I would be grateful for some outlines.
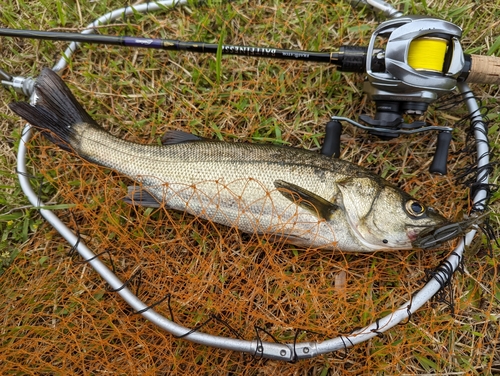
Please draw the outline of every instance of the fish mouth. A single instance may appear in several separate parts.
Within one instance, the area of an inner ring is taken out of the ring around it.
[[[484,215],[469,218],[463,221],[457,222],[450,222],[434,226],[430,226],[426,228],[418,234],[412,242],[413,247],[424,249],[428,249],[436,247],[447,241],[452,240],[464,234],[481,223],[482,223],[487,214],[482,214]],[[414,234],[410,235],[410,231],[408,235],[411,238]]]
[[[422,230],[424,231],[419,231],[419,229],[414,229],[412,228],[408,230],[406,234],[408,238],[412,244],[418,239],[419,235],[428,230],[429,229]]]

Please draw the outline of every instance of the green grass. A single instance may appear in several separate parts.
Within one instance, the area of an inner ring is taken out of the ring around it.
[[[69,85],[79,99],[95,118],[114,134],[135,141],[157,142],[166,129],[184,129],[201,136],[230,141],[268,142],[318,150],[323,139],[324,125],[332,114],[355,118],[374,109],[361,94],[363,77],[340,73],[328,65],[235,57],[199,55],[88,45],[76,54],[67,71]],[[387,363],[393,373],[486,374],[500,368],[498,353],[500,283],[491,282],[499,262],[470,253],[465,265],[471,273],[456,278],[463,294],[457,297],[458,317],[452,318],[440,307],[425,309],[413,322],[352,351],[347,361],[339,361],[332,355],[292,365],[260,364],[251,370],[256,374],[265,374],[277,369],[284,373],[333,375],[346,374],[362,365],[381,375]],[[366,44],[380,18],[365,9],[353,10],[345,2],[313,1],[223,2],[212,0],[201,6],[193,3],[186,7],[148,15],[137,14],[103,29],[102,33],[199,40],[214,43],[242,44],[316,50],[331,50],[342,44]],[[15,322],[8,304],[29,298],[37,279],[50,272],[54,279],[41,299],[31,301],[30,315],[46,312],[55,301],[54,313],[60,316],[86,315],[78,298],[81,289],[91,289],[61,266],[66,246],[29,203],[20,189],[15,173],[17,147],[23,124],[7,107],[8,102],[23,98],[4,89],[0,95],[0,279],[16,278],[26,284],[15,291],[2,291],[7,300],[0,304],[0,312],[8,323]],[[436,201],[450,217],[467,208],[466,193],[462,190],[450,195],[451,178],[436,179],[428,175],[427,167],[432,151],[433,138],[409,137],[386,143],[368,137],[362,132],[348,128],[345,135],[343,158],[370,168],[386,178],[425,199]],[[450,20],[464,29],[463,46],[468,53],[500,55],[500,1],[434,1],[422,2],[405,1],[399,7],[409,13],[425,14]],[[8,2],[4,0],[0,13],[0,27],[32,29],[79,29],[107,11],[123,4],[114,0],[90,2],[45,0]],[[36,76],[44,66],[53,66],[65,43],[4,38],[0,42],[0,67],[13,75]],[[33,184],[47,204],[69,222],[73,221],[67,209],[75,206],[77,214],[82,202],[60,202],[58,177],[65,172],[57,167],[61,161],[77,171],[82,165],[50,147],[39,155],[30,155],[30,166],[45,166],[43,175],[33,167]],[[358,295],[367,301],[365,310],[351,321],[362,326],[374,319],[372,308],[387,301],[387,310],[391,310],[389,290],[382,289],[380,281],[398,279],[399,269],[382,270],[387,256],[373,258],[366,278],[378,282]],[[193,351],[199,351],[193,357],[200,365],[205,361],[216,371],[218,362],[228,364],[226,352],[216,353],[178,341],[171,353],[177,352],[179,362]],[[476,94],[492,108],[490,139],[497,153],[500,144],[497,125],[500,120],[497,87],[473,87]],[[128,223],[118,210],[122,207],[114,201],[109,218],[103,213],[100,232],[87,233],[88,237],[119,239],[118,231]],[[267,292],[276,300],[295,294],[305,299],[313,299],[302,283],[310,278],[296,278],[297,285],[276,285]],[[81,191],[89,206],[96,210],[111,199],[84,195],[95,177],[72,175],[71,186]],[[216,235],[205,241],[196,230],[186,231],[203,251],[200,255],[207,257]],[[438,263],[444,256],[409,254],[410,270],[424,274],[418,266],[422,258],[433,256]],[[9,324],[7,331],[20,333],[13,343],[31,334],[28,327]],[[118,326],[120,308],[111,305],[107,313],[110,327]],[[440,124],[456,120],[460,115],[433,113],[430,119]],[[155,228],[129,228],[137,238],[155,237]],[[498,236],[498,193],[494,193],[492,223]],[[478,270],[488,270],[482,275],[490,290],[482,289],[476,280]],[[92,349],[91,353],[103,357],[113,352],[113,341],[104,351]],[[96,316],[102,313],[89,297],[87,310]],[[231,284],[231,276],[221,272],[217,277],[222,285]],[[41,339],[54,323],[44,323],[38,328]],[[458,129],[455,148],[463,147],[463,129]],[[361,257],[347,254],[346,264],[355,265]],[[293,282],[294,264],[282,270]],[[121,186],[111,174],[109,192]],[[85,343],[75,332],[64,340]],[[292,250],[294,261],[306,257],[300,250]],[[457,165],[450,166],[451,174],[464,162],[457,158]],[[495,167],[491,179],[497,183],[499,169]],[[101,302],[102,289],[91,293]],[[154,373],[159,361],[143,373]],[[164,336],[165,347],[175,340]],[[183,371],[184,364],[180,363],[171,367]],[[198,259],[187,260],[195,269]],[[53,161],[54,169],[48,168],[47,158]],[[190,319],[204,321],[202,308],[200,316]],[[314,318],[323,313],[309,312],[309,317]],[[116,226],[116,230],[107,232],[106,226]],[[18,359],[24,359],[21,347]],[[138,318],[137,326],[146,325]],[[23,371],[29,373],[29,363]],[[439,324],[426,326],[431,321]]]

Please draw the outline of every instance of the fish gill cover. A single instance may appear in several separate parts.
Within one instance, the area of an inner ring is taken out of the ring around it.
[[[131,181],[119,174],[92,164],[58,149],[38,135],[28,146],[32,181],[46,203],[70,205],[57,213],[146,304],[184,326],[216,335],[285,342],[325,340],[353,331],[392,311],[411,298],[454,247],[454,241],[428,252],[419,250],[357,254],[300,248],[274,241],[262,235],[250,235],[176,211],[131,206],[122,202]],[[1,333],[0,374],[29,374],[271,374],[406,374],[471,370],[479,374],[498,368],[499,310],[498,260],[498,247],[490,251],[480,236],[466,253],[462,274],[457,274],[439,297],[408,318],[408,323],[349,350],[291,364],[262,360],[173,338],[136,314],[72,251],[60,236],[33,213],[28,231],[34,233],[21,245],[19,255],[0,277],[2,325]],[[317,150],[329,114],[341,112],[352,117],[372,109],[358,93],[363,77],[342,75],[330,67],[234,57],[223,59],[222,79],[218,85],[214,58],[107,47],[88,47],[76,56],[71,70],[64,72],[64,79],[92,116],[115,136],[135,142],[156,144],[167,130],[177,129],[229,142],[270,142]],[[154,16],[136,16],[126,20],[128,26],[108,27],[106,34],[135,33],[142,29],[154,35],[197,40],[216,39],[223,28],[232,44],[263,40],[273,44],[299,45],[311,49],[324,49],[343,43],[366,44],[365,25],[377,25],[372,15],[353,15],[347,6],[316,1],[297,3],[293,10],[284,2],[271,6],[233,3],[226,8],[210,6],[174,9]],[[382,142],[356,130],[345,130],[342,158],[370,169],[452,218],[470,210],[467,190],[454,177],[457,171],[475,163],[472,153],[461,153],[468,141],[464,124],[455,134],[448,177],[434,177],[427,172],[433,150],[433,136],[417,136]],[[467,113],[458,105],[444,115],[432,110],[427,120],[433,123],[456,122]],[[49,53],[22,63],[27,72],[33,63],[38,67],[50,65],[54,49],[45,47]],[[351,30],[344,30],[347,14],[354,19]],[[26,55],[39,42],[25,41]],[[47,19],[36,28],[46,28]],[[270,25],[286,25],[279,30]]]

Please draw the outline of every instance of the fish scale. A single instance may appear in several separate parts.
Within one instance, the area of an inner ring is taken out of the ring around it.
[[[74,125],[75,130],[80,136],[71,143],[78,155],[88,160],[113,169],[132,178],[157,199],[172,209],[185,210],[202,218],[229,226],[234,226],[243,231],[283,237],[306,237],[300,244],[335,247],[339,241],[361,247],[347,237],[344,242],[334,234],[342,233],[339,228],[349,229],[342,211],[338,211],[334,226],[285,198],[274,186],[275,179],[296,181],[300,178],[303,187],[323,197],[334,197],[339,193],[333,178],[344,179],[349,175],[330,172],[325,167],[346,170],[345,162],[323,158],[322,165],[307,152],[297,149],[283,149],[270,145],[250,145],[238,143],[208,142],[198,141],[167,146],[143,145],[127,142],[85,123]]]

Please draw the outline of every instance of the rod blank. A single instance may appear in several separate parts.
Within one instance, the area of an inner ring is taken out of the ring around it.
[[[164,39],[121,36],[116,36],[89,34],[24,30],[4,28],[0,28],[0,36],[16,37],[25,38],[75,42],[97,44],[103,44],[155,49],[166,50],[178,50],[200,53],[208,53],[217,54],[218,45],[210,43]],[[261,47],[234,45],[222,45],[222,54],[261,57],[316,62],[331,63],[336,64],[338,59],[338,54],[330,52],[319,52]]]

